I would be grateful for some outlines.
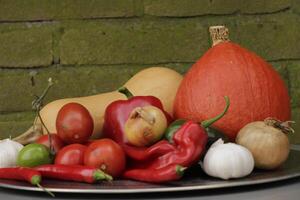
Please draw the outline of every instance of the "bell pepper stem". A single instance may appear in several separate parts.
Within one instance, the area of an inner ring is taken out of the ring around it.
[[[123,87],[122,87],[118,89],[118,93],[119,92],[123,94],[129,99],[133,97],[134,95],[127,89],[129,88]]]
[[[204,128],[206,128],[213,124],[215,122],[222,118],[227,112],[230,105],[230,100],[228,96],[224,96],[224,97],[226,104],[225,108],[224,108],[223,112],[216,116],[212,118],[201,122],[201,126]]]
[[[188,168],[186,167],[184,167],[180,165],[177,165],[175,171],[176,169],[176,174],[181,177],[182,176],[184,175],[184,171]]]

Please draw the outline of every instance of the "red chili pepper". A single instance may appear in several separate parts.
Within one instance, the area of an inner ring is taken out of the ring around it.
[[[161,168],[155,169],[134,169],[126,171],[123,176],[126,178],[130,178],[134,177],[135,180],[157,183],[170,181],[177,180],[178,180],[183,176],[185,168],[181,166],[176,164],[172,164],[172,165]]]
[[[6,179],[19,180],[26,181],[32,184],[33,185],[39,185],[41,181],[41,173],[36,170],[29,168],[19,167],[16,167],[12,168],[0,168],[0,179]]]
[[[127,88],[121,88],[117,91],[126,95],[128,99],[126,100],[117,100],[112,103],[106,108],[104,120],[103,132],[105,136],[110,138],[114,140],[120,144],[125,144],[128,142],[124,136],[125,135],[124,131],[124,127],[126,122],[129,118],[131,113],[135,108],[139,107],[150,106],[148,105],[154,106],[162,110],[165,115],[169,124],[172,120],[171,116],[167,112],[163,110],[163,106],[160,100],[153,96],[133,96]]]
[[[124,172],[123,176],[126,178],[150,182],[163,182],[177,180],[178,176],[171,175],[169,176],[166,175],[176,165],[184,167],[189,167],[194,164],[199,160],[202,153],[204,152],[208,137],[205,128],[207,127],[224,116],[228,109],[230,103],[228,98],[226,96],[226,107],[222,113],[212,119],[202,122],[201,125],[192,121],[187,121],[175,131],[173,133],[170,137],[170,141],[163,140],[147,148],[141,148],[124,145],[124,149],[128,157],[132,158],[131,165],[132,163],[131,169]],[[160,177],[163,174],[166,176]]]
[[[75,181],[80,182],[93,183],[99,180],[112,180],[112,177],[99,169],[94,167],[83,166],[77,165],[54,165],[48,164],[50,165],[42,165],[34,168],[37,170],[41,173],[43,177],[44,177],[61,180]]]
[[[40,185],[41,179],[41,173],[35,169],[23,167],[16,167],[12,168],[0,168],[0,179],[6,179],[17,180],[26,181],[32,184],[33,185],[37,186],[47,193],[53,197],[55,197],[55,195],[51,192],[46,189]]]

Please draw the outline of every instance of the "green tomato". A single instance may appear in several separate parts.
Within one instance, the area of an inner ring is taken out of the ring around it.
[[[49,148],[44,145],[35,143],[34,143],[26,145],[24,148],[22,148],[18,155],[17,161],[17,165],[19,166],[26,167],[33,167],[45,164],[49,164],[52,163],[52,157]]]

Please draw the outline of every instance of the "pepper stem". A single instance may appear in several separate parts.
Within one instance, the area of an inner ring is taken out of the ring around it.
[[[93,176],[96,181],[101,180],[105,180],[109,181],[113,180],[112,176],[109,175],[102,171],[102,170],[99,169],[97,170],[93,173]]]
[[[181,177],[182,176],[184,175],[184,171],[188,168],[186,167],[184,167],[180,165],[176,165],[175,171],[176,169],[176,174]]]
[[[229,41],[229,32],[228,28],[222,25],[218,25],[220,26],[210,26],[209,29],[210,34],[213,44],[212,46],[214,46],[221,42],[228,41]]]
[[[226,113],[230,105],[230,100],[228,96],[224,96],[224,97],[226,104],[225,108],[224,108],[223,112],[213,118],[206,120],[201,122],[201,126],[204,128],[206,128],[213,124],[215,122],[222,118]]]
[[[42,190],[50,195],[50,196],[55,197],[55,195],[51,192],[47,190],[47,189],[40,185],[41,180],[41,176],[37,175],[35,175],[31,177],[31,184],[35,185],[42,189]]]
[[[126,87],[122,87],[118,89],[118,93],[119,92],[123,94],[129,99],[133,97],[134,96]]]

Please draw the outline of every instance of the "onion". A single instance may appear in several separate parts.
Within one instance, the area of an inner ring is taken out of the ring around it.
[[[138,107],[133,110],[125,124],[125,128],[124,132],[129,144],[140,147],[147,146],[153,144],[162,138],[163,134],[167,127],[167,120],[164,113],[158,108],[154,106],[145,106],[143,107]]]
[[[290,151],[289,146],[289,141],[287,135],[287,133],[293,132],[293,129],[289,126],[291,121],[283,122],[272,118],[268,118],[263,121],[258,121],[250,123],[243,127],[239,132],[236,139],[236,143],[241,145],[245,147],[250,150],[254,158],[255,162],[255,167],[262,169],[273,169],[277,168],[283,164],[287,159]]]

